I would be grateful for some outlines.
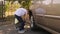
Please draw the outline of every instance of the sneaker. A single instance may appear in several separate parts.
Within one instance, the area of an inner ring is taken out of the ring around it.
[[[26,31],[24,30],[20,30],[22,31],[18,31],[18,33],[24,33]]]

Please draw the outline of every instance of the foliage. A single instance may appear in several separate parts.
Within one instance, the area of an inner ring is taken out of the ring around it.
[[[31,4],[31,0],[17,0],[20,4],[22,4],[20,5],[28,9]],[[12,1],[12,3],[15,1],[17,1],[15,0],[5,0],[10,2],[11,1]]]
[[[9,6],[9,2],[8,0],[5,4],[5,11],[7,11],[8,10],[10,5]]]
[[[12,1],[9,2],[8,0],[5,4],[5,11],[15,10],[15,8],[19,8],[20,5],[18,4],[13,4],[15,3],[11,4]]]
[[[5,4],[5,15],[7,16],[14,15],[14,11],[21,6],[17,3],[15,3],[11,4],[12,1],[6,1]]]
[[[5,4],[5,10],[6,11],[5,13],[7,17],[8,15],[11,15],[13,11],[14,12],[16,9],[19,8],[20,6],[22,6],[28,9],[31,4],[31,0],[18,0],[19,4],[14,4],[14,2],[15,0],[12,1],[12,0],[7,0]],[[19,5],[20,4],[20,5]]]
[[[0,18],[2,15],[2,6],[0,6]]]
[[[19,3],[24,7],[28,9],[31,4],[31,0],[18,0]]]

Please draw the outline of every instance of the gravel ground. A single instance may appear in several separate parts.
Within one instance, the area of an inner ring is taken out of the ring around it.
[[[8,24],[0,26],[0,34],[21,34],[17,32],[13,24]],[[36,30],[32,31],[31,29],[27,29],[27,31],[23,34],[48,34],[50,33],[46,33],[45,31],[37,31],[39,30],[35,31]]]

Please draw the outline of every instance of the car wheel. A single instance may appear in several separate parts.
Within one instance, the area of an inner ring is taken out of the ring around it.
[[[31,29],[33,30],[37,29],[38,26],[35,24],[35,21],[32,15],[30,20],[31,22]]]
[[[42,28],[36,25],[35,21],[33,16],[31,16],[31,30],[35,31],[39,31],[43,29]]]
[[[35,27],[34,26],[33,21],[34,23],[33,18],[33,17],[32,15],[30,20],[31,22],[31,28]]]

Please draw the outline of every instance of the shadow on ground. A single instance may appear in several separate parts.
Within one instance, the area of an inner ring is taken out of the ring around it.
[[[9,25],[4,25],[0,26],[0,34],[19,34],[16,30],[14,24],[7,24]],[[50,33],[42,29],[30,30],[32,29],[27,29],[25,33],[23,34],[50,34]]]

